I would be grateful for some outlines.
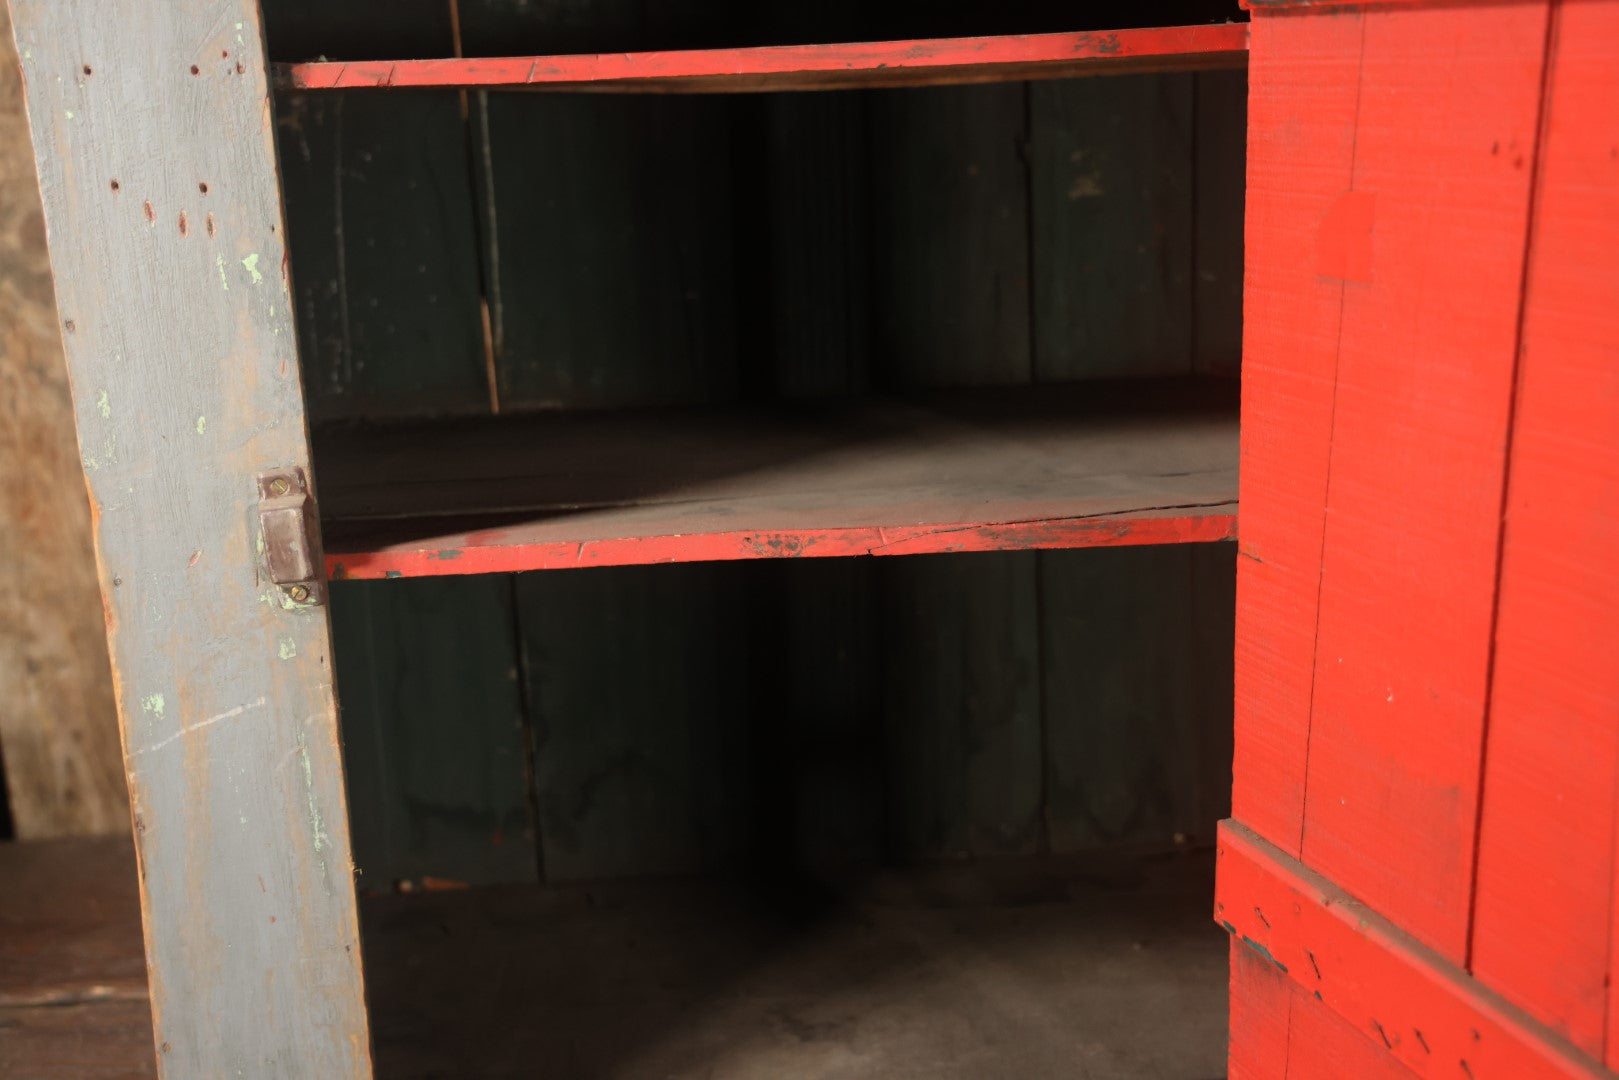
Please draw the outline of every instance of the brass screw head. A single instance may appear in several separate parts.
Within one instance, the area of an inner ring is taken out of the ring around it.
[[[305,585],[294,585],[288,590],[290,598],[294,601],[301,603],[307,601],[310,595],[310,590]]]
[[[269,490],[272,495],[278,497],[285,496],[290,490],[290,485],[288,481],[285,477],[274,477],[269,484]]]

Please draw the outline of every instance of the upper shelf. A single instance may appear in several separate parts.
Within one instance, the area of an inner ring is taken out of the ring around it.
[[[1211,380],[1153,380],[1139,383],[1022,388],[906,401],[886,400],[816,407],[573,413],[317,432],[314,451],[332,578],[420,576],[703,560],[1083,547],[1225,540],[1236,535],[1237,423],[1234,383]]]
[[[607,92],[744,92],[902,86],[1005,81],[1098,74],[1238,68],[1246,62],[1249,32],[1246,22],[1092,32],[606,54],[340,62],[325,61],[275,66],[276,87],[294,90],[369,88],[519,88]]]

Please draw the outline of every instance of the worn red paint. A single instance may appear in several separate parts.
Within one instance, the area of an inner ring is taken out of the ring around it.
[[[1239,64],[1247,51],[1248,27],[1241,23],[1217,25],[1161,27],[1102,32],[889,41],[885,42],[528,57],[460,58],[349,62],[327,61],[279,66],[275,71],[276,84],[283,89],[314,90],[366,87],[454,87],[553,86],[729,79],[742,83],[751,78],[857,74],[876,82],[914,72],[1038,65],[1070,65],[1085,62],[1126,67],[1161,61],[1164,67]]]
[[[1598,1065],[1441,956],[1240,824],[1221,823],[1214,917],[1248,953],[1304,991],[1309,1000],[1293,995],[1293,1038],[1296,1064],[1316,1059],[1321,1047],[1299,1039],[1300,1016],[1320,1007],[1336,1013],[1368,1041],[1420,1076],[1513,1080],[1528,1077],[1595,1077],[1604,1075]],[[1233,1004],[1233,1017],[1275,998],[1280,984],[1273,977],[1266,986],[1251,976],[1233,980],[1234,989],[1255,991],[1260,999]],[[1295,1075],[1321,1075],[1318,1067]]]
[[[765,558],[824,557],[1118,546],[1225,541],[1236,537],[1236,515],[1229,506],[1205,513],[1159,512],[993,524],[927,525],[781,531],[733,531],[689,535],[629,537],[578,542],[523,543],[507,530],[486,530],[425,543],[392,545],[368,552],[335,548],[326,554],[328,575],[334,579],[370,579],[516,572],[543,569]]]

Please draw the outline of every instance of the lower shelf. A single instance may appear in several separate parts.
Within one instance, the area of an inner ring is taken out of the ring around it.
[[[370,578],[523,571],[554,568],[776,557],[878,555],[1215,541],[1234,538],[1237,492],[1236,384],[1212,380],[1039,387],[823,407],[542,414],[516,418],[357,428],[318,433],[314,447],[331,577]]]
[[[772,894],[716,881],[641,881],[565,887],[500,887],[362,898],[361,913],[377,1077],[399,1080],[448,1076],[707,1077],[718,1080],[781,1076],[919,1078],[1212,1077],[1225,1075],[1227,937],[1209,918],[1212,858],[1178,855],[1102,868],[1093,860],[990,860],[880,875],[840,887]],[[0,1075],[142,1080],[156,1076],[140,931],[134,853],[126,837],[112,840],[0,845]]]
[[[598,1078],[682,1077],[745,1080],[761,1077],[865,1077],[982,1080],[987,1077],[1216,1077],[1226,1070],[1226,937],[1209,921],[1209,859],[1175,859],[1177,865],[1104,883],[1025,859],[884,875],[851,891],[832,890],[817,901],[796,890],[789,905],[749,889],[708,882],[611,883],[586,887],[488,889],[371,899],[363,911],[378,1077],[555,1075]]]

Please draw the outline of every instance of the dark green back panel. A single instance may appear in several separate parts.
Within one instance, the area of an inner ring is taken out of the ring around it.
[[[333,583],[331,610],[354,850],[362,888],[388,890],[396,880],[431,876],[477,883],[535,880],[536,862],[527,780],[527,752],[514,639],[510,577]]]
[[[291,266],[309,412],[314,423],[334,419],[487,412],[489,398],[480,314],[480,275],[467,156],[466,127],[454,92],[398,93],[361,91],[336,94],[285,96],[276,103],[284,193],[288,209]]]

